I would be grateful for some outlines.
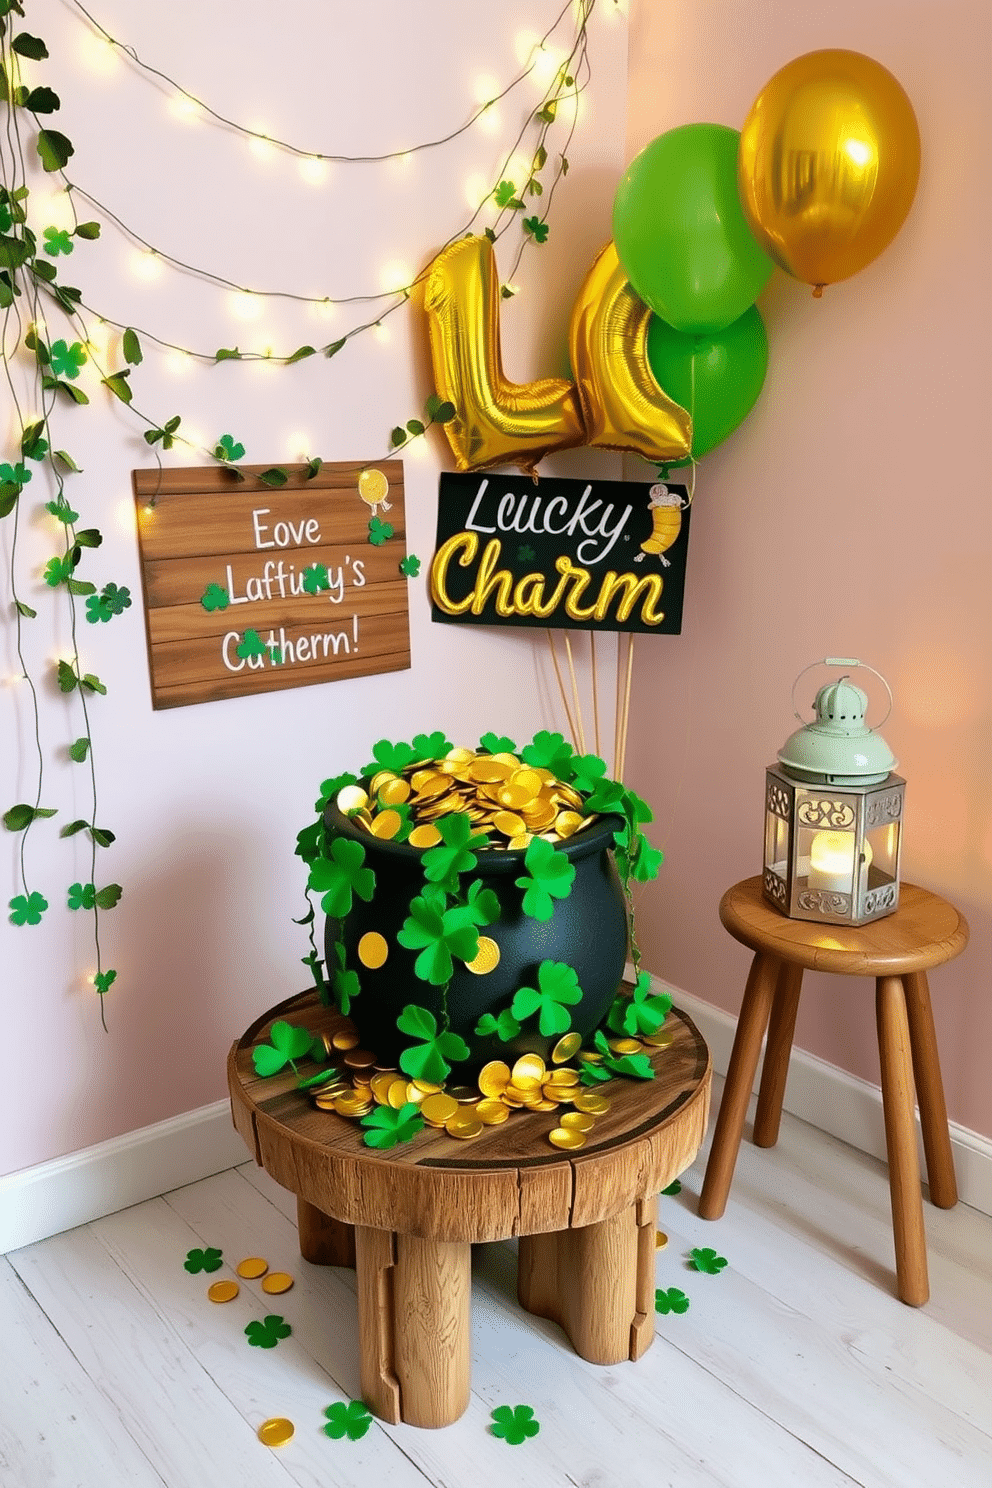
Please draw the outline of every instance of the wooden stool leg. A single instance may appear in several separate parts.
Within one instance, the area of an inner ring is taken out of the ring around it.
[[[297,1203],[299,1240],[301,1256],[311,1264],[355,1267],[355,1250],[354,1227],[332,1218],[315,1206],[298,1196]]]
[[[775,987],[781,964],[778,958],[758,952],[754,957],[747,981],[722,1099],[699,1205],[699,1214],[706,1219],[719,1219],[724,1212],[738,1152],[762,1039],[767,1025]]]
[[[524,1309],[562,1325],[578,1355],[596,1364],[613,1364],[640,1357],[654,1340],[654,1291],[655,1211],[654,1200],[633,1205],[611,1220],[562,1232],[521,1237],[519,1244],[518,1298]]]
[[[779,971],[771,1013],[754,1124],[754,1141],[757,1146],[767,1148],[777,1143],[804,968],[784,962]]]
[[[876,982],[876,1004],[883,1104],[890,1183],[898,1293],[906,1304],[917,1306],[927,1302],[929,1294],[926,1247],[916,1140],[913,1082],[906,1000],[901,976],[879,977]]]
[[[951,1143],[927,978],[924,972],[903,975],[909,1026],[910,1045],[919,1107],[931,1202],[937,1207],[950,1208],[956,1204],[958,1196]]]

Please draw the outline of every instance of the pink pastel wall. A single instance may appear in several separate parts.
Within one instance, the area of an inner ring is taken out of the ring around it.
[[[679,123],[714,121],[739,129],[762,86],[785,62],[810,50],[843,46],[877,59],[897,76],[913,102],[922,135],[923,168],[913,211],[890,249],[864,271],[813,300],[807,287],[777,272],[759,302],[768,330],[771,357],[765,390],[748,422],[698,466],[683,636],[639,645],[628,774],[654,805],[667,866],[640,898],[640,936],[648,965],[707,1000],[736,1014],[750,957],[719,925],[716,906],[728,885],[760,870],[763,770],[792,728],[791,682],[807,663],[828,655],[859,656],[890,680],[896,703],[884,730],[908,782],[903,876],[954,900],[971,923],[971,944],[962,958],[930,975],[950,1116],[979,1133],[992,1134],[992,994],[992,806],[989,741],[992,734],[992,653],[987,600],[992,559],[992,490],[989,449],[992,203],[991,12],[987,0],[806,0],[801,4],[707,0],[679,7],[635,0],[631,18],[627,154]],[[796,1043],[865,1080],[878,1080],[872,987],[864,981],[807,976]],[[799,700],[808,704],[819,678],[805,681]]]

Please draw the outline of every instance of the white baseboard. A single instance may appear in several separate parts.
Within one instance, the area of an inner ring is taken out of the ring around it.
[[[229,1102],[224,1100],[33,1167],[0,1178],[0,1255],[222,1171],[246,1159],[249,1154],[232,1121]]]
[[[248,1158],[247,1149],[232,1125],[228,1101],[221,1101],[0,1179],[0,1255],[222,1171]],[[846,1143],[884,1161],[886,1156],[880,1089],[796,1047],[791,1057],[784,1106],[790,1113]],[[950,1130],[961,1201],[992,1216],[992,1141],[952,1121]],[[726,1074],[737,1019],[687,992],[670,987],[676,1002],[695,1021],[711,1050],[715,1072]],[[655,977],[656,991],[668,986]]]
[[[881,1089],[795,1046],[790,1061],[783,1109],[821,1130],[878,1159],[886,1161]],[[960,1201],[992,1217],[992,1140],[953,1121],[949,1123]],[[696,1024],[710,1048],[715,1072],[722,1076],[727,1072],[736,1026],[736,1017],[654,977],[658,991],[670,989],[676,1003]],[[917,1133],[922,1166],[922,1139],[917,1118]]]

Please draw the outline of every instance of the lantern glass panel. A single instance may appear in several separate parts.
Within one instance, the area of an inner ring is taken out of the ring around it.
[[[769,809],[766,813],[765,846],[764,863],[774,871],[783,881],[787,881],[789,874],[788,856],[789,850],[789,822]]]
[[[868,889],[874,889],[886,884],[895,882],[898,876],[899,852],[899,827],[897,822],[889,822],[869,829],[866,835],[866,842],[871,850],[871,861],[868,877]]]

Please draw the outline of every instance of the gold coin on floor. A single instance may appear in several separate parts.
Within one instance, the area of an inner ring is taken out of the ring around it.
[[[549,1134],[549,1141],[554,1145],[563,1149],[578,1149],[585,1145],[586,1137],[584,1133],[572,1127],[556,1127]]]
[[[262,1291],[268,1294],[280,1294],[286,1292],[294,1286],[294,1278],[286,1272],[273,1272],[265,1277],[262,1282]]]
[[[663,1249],[667,1247],[668,1243],[668,1235],[660,1231],[656,1231],[655,1242],[656,1249]]]
[[[258,1439],[265,1445],[274,1446],[282,1446],[291,1439],[296,1431],[292,1422],[286,1418],[270,1418],[261,1424],[257,1432]]]
[[[237,1274],[246,1279],[256,1279],[264,1275],[268,1269],[268,1262],[260,1257],[249,1257],[242,1260],[236,1267]]]
[[[224,1280],[213,1283],[208,1289],[207,1296],[210,1301],[216,1303],[225,1303],[232,1300],[238,1296],[240,1290],[237,1283],[232,1280]]]

